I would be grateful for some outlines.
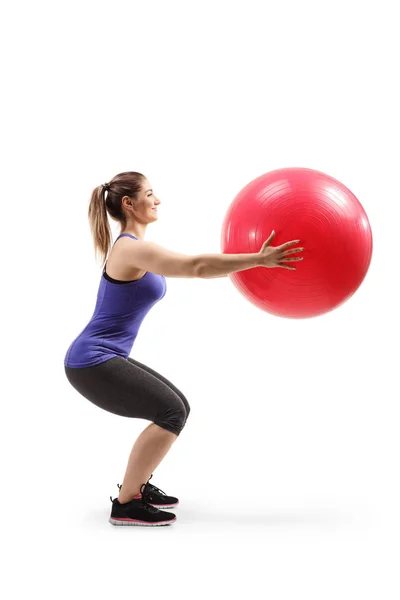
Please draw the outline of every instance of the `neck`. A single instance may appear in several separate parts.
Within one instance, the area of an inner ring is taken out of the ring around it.
[[[144,240],[146,231],[146,225],[144,224],[137,223],[133,224],[127,224],[127,225],[123,230],[121,227],[121,234],[124,233],[128,233],[134,236],[140,240]]]

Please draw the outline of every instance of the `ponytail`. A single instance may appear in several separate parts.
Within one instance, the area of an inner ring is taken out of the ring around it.
[[[102,261],[102,267],[104,267],[110,248],[111,242],[111,230],[107,216],[106,206],[104,197],[107,189],[101,185],[94,189],[91,196],[88,212],[89,223],[94,242],[95,256],[97,260],[98,252]]]
[[[122,229],[126,227],[126,217],[122,209],[122,197],[126,195],[133,198],[136,198],[141,189],[142,184],[145,179],[143,174],[136,172],[125,172],[117,175],[107,183],[99,186],[93,190],[90,201],[88,212],[89,223],[94,242],[95,253],[96,259],[99,252],[102,260],[103,268],[110,251],[112,236],[108,215],[120,224]]]

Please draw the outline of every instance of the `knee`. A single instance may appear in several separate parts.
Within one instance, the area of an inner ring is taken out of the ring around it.
[[[186,414],[185,423],[190,413],[191,408],[187,399],[182,393],[181,391],[180,394],[180,398],[184,406]]]
[[[183,403],[181,403],[173,407],[168,407],[161,410],[154,421],[155,424],[175,434],[176,436],[180,434],[186,422],[188,413]]]
[[[188,402],[186,401],[185,407],[186,413],[185,424],[189,416],[191,408]]]

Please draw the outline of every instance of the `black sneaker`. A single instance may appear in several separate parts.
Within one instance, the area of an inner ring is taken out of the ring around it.
[[[166,511],[162,511],[150,505],[146,500],[146,484],[142,484],[140,490],[142,497],[135,499],[123,504],[120,503],[116,497],[113,501],[111,496],[112,505],[111,514],[109,518],[109,522],[114,525],[143,526],[157,526],[170,525],[176,521],[176,515]]]
[[[179,502],[178,498],[168,495],[157,487],[149,483],[150,479],[152,478],[153,474],[151,474],[146,487],[146,501],[152,506],[161,509],[170,508],[174,508],[178,506]],[[119,490],[121,491],[122,485],[117,484]]]

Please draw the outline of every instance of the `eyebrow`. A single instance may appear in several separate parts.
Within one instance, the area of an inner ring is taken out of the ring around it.
[[[150,191],[154,191],[151,189],[150,189],[146,191],[146,193]]]

